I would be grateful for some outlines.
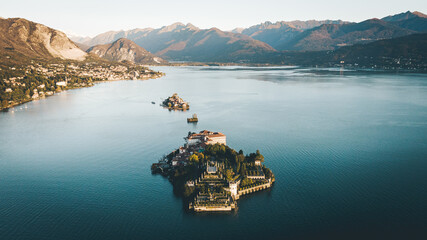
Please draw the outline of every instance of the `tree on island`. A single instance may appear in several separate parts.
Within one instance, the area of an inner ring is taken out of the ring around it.
[[[246,161],[250,163],[254,163],[256,161],[264,162],[264,156],[260,154],[260,151],[258,150],[257,149],[256,153],[250,153],[250,154],[246,156]]]
[[[240,169],[240,174],[241,176],[245,176],[247,172],[246,167],[246,166],[247,165],[243,164]]]
[[[233,170],[228,168],[227,170],[226,168],[225,175],[226,179],[229,181],[233,178],[234,174]]]
[[[243,151],[241,154],[240,152],[238,156],[237,154],[237,162],[242,163],[244,162],[245,158],[244,153],[243,155]]]
[[[244,177],[243,180],[242,180],[240,185],[243,187],[253,184],[253,180],[246,177]]]
[[[190,163],[199,164],[199,165],[204,163],[205,157],[203,153],[195,153],[193,154],[189,157],[189,159]]]
[[[189,158],[189,160],[190,162],[199,163],[199,159],[198,155],[194,154],[192,154]]]
[[[256,152],[256,155],[254,159],[256,161],[264,162],[264,157],[261,153],[260,155],[260,151],[258,149]]]

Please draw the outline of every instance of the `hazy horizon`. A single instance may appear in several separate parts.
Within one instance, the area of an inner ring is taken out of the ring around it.
[[[122,0],[118,5],[116,1],[106,0],[85,1],[79,0],[73,1],[73,4],[48,0],[36,1],[18,0],[10,2],[0,9],[0,16],[5,18],[20,17],[63,31],[69,35],[92,37],[104,32],[126,30],[151,27],[158,28],[180,22],[185,24],[190,23],[200,28],[205,29],[215,27],[227,31],[241,27],[247,27],[267,21],[275,22],[279,21],[308,20],[338,20],[358,22],[371,18],[379,18],[408,11],[414,11],[427,12],[427,2],[418,0],[410,0],[403,2],[395,0],[387,2],[387,7],[384,7],[384,2],[363,0],[356,3],[333,0],[320,2],[312,0],[300,2],[289,1],[267,0],[261,4],[249,3],[241,0],[233,1],[218,0],[213,3],[201,3],[195,0],[142,2],[134,0]]]

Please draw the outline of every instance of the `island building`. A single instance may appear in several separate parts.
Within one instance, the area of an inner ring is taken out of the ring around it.
[[[205,144],[215,144],[217,143],[226,145],[226,137],[227,136],[222,133],[218,132],[213,132],[206,130],[204,130],[199,133],[197,133],[189,134],[186,139],[188,145],[195,145],[204,143]]]
[[[230,181],[228,182],[229,186],[229,190],[231,194],[234,199],[238,199],[238,190],[240,182],[240,179],[234,181]]]
[[[67,81],[59,81],[61,82],[56,82],[56,85],[59,86],[65,86],[63,87],[67,86]]]

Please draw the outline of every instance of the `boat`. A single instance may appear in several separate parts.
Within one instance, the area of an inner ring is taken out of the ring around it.
[[[150,102],[153,104],[155,104],[155,102]]]
[[[197,114],[193,114],[193,117],[191,118],[187,118],[187,122],[189,123],[198,122],[198,119]]]

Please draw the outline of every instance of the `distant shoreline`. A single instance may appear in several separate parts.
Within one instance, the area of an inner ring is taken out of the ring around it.
[[[382,68],[354,67],[338,64],[340,65],[328,66],[314,66],[292,65],[270,64],[241,63],[227,63],[205,62],[181,62],[179,63],[173,63],[158,65],[142,65],[149,67],[185,67],[189,66],[200,67],[225,67],[229,66],[254,67],[275,67],[302,68],[321,69],[340,68],[340,69],[357,71],[372,72],[398,73],[427,73],[427,69],[392,69]]]

